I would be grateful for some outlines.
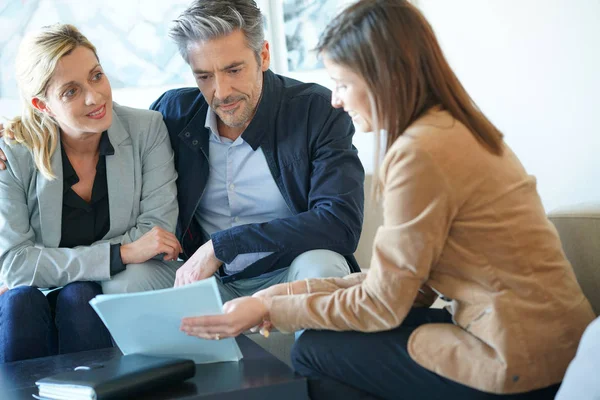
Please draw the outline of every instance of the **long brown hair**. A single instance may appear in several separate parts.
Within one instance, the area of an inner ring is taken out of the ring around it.
[[[7,123],[6,129],[14,134],[15,141],[24,145],[31,150],[37,168],[43,176],[50,180],[57,178],[51,167],[51,158],[58,144],[59,138],[59,127],[57,122],[51,117],[32,106],[32,98],[46,99],[46,93],[48,85],[61,58],[71,53],[76,47],[83,46],[93,51],[97,59],[96,49],[86,37],[73,25],[65,24],[55,24],[44,28],[25,37],[20,45],[15,64],[17,82],[19,87],[22,106],[21,115],[14,118]]]
[[[502,152],[502,134],[477,107],[452,70],[444,56],[431,26],[418,9],[406,0],[362,0],[348,7],[331,22],[322,35],[316,50],[336,64],[345,66],[364,79],[368,86],[375,131],[387,130],[386,151],[405,130],[432,107],[439,106],[467,127],[479,142],[490,152],[499,156]]]

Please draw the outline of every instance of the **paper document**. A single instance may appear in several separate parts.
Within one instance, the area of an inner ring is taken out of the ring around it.
[[[199,364],[228,361],[239,361],[243,356],[234,338],[218,340],[207,340],[187,335],[179,329],[183,317],[223,314],[222,303],[215,278],[211,278],[181,287],[136,293],[125,294],[97,295],[90,303],[110,332],[118,346],[124,354],[140,354],[188,358]]]

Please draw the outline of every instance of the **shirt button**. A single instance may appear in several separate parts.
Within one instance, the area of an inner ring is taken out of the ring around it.
[[[191,136],[190,132],[187,132],[183,135],[187,138],[189,138]]]
[[[198,140],[193,140],[192,143],[192,145],[196,146],[198,144]]]
[[[235,187],[235,186],[233,183],[229,185],[229,189],[233,191]]]
[[[239,222],[240,219],[237,215],[234,219],[235,222]]]

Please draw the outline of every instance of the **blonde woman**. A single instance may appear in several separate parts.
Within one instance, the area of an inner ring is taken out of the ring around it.
[[[163,261],[176,259],[181,249],[174,233],[177,215],[176,188],[172,149],[160,113],[126,108],[113,103],[110,84],[99,62],[95,47],[72,25],[53,25],[29,36],[21,44],[16,62],[17,76],[22,102],[22,114],[8,123],[6,129],[15,137],[0,142],[6,161],[6,170],[0,173],[0,279],[8,290],[0,295],[0,361],[4,362],[111,346],[110,335],[87,302],[99,293],[146,290],[173,286],[176,268]],[[39,288],[59,288],[45,295]]]
[[[386,154],[378,172],[382,192],[384,220],[375,237],[370,271],[345,278],[313,279],[275,286],[252,297],[241,298],[225,304],[225,315],[183,319],[182,330],[193,336],[216,339],[234,336],[255,325],[270,325],[287,332],[308,329],[297,341],[291,358],[296,371],[309,378],[312,399],[354,398],[365,394],[386,399],[552,399],[584,330],[594,315],[564,254],[556,231],[545,215],[533,177],[529,176],[495,127],[474,104],[447,63],[429,24],[415,7],[403,0],[360,0],[333,21],[321,38],[319,50],[336,85],[331,104],[347,111],[364,130],[387,130]],[[452,301],[451,311],[414,307],[431,289]]]

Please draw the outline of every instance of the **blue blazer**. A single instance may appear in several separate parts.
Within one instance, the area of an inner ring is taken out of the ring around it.
[[[354,128],[349,115],[330,106],[331,92],[320,85],[304,83],[275,74],[269,70],[264,73],[263,94],[254,117],[242,135],[243,139],[255,149],[261,147],[272,175],[293,216],[264,223],[238,226],[211,234],[217,258],[228,264],[239,254],[261,252],[274,252],[236,275],[226,276],[220,271],[224,282],[256,276],[269,271],[289,266],[295,257],[304,252],[316,249],[326,249],[345,255],[353,272],[360,271],[353,254],[356,249],[362,228],[364,199],[364,171],[356,149],[352,144]],[[152,104],[151,109],[161,112],[167,127],[175,155],[175,163],[179,176],[177,183],[180,215],[176,232],[184,250],[183,258],[188,258],[209,239],[193,216],[206,186],[209,172],[209,130],[204,127],[208,105],[198,88],[184,88],[168,91]]]

